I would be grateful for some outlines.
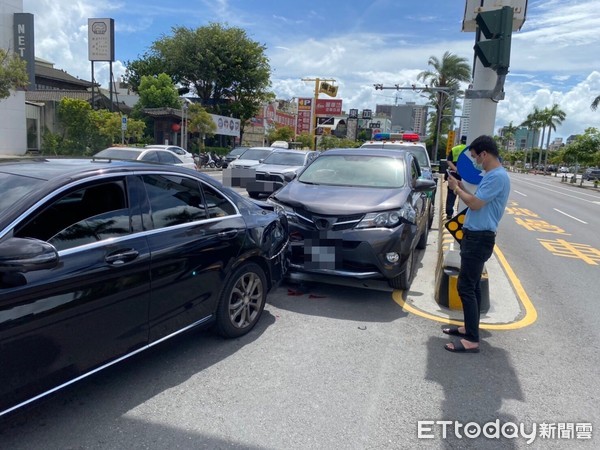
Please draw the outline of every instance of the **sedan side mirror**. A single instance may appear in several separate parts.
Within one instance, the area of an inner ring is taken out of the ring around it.
[[[14,237],[0,243],[0,272],[27,272],[46,269],[50,269],[58,266],[59,260],[56,248],[52,245],[43,241],[31,238],[16,238]]]

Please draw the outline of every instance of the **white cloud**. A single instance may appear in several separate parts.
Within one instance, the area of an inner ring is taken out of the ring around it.
[[[118,60],[113,65],[113,73],[116,79],[125,71],[123,61],[137,56],[122,57],[123,50],[133,48],[138,56],[173,26],[199,27],[216,21],[246,29],[250,38],[266,44],[272,68],[272,89],[281,99],[313,95],[315,83],[303,82],[302,78],[336,78],[345,108],[374,109],[377,103],[395,102],[396,91],[375,91],[373,84],[408,86],[417,82],[417,75],[428,68],[427,61],[430,56],[441,57],[447,50],[472,62],[475,33],[459,33],[461,17],[450,19],[423,7],[419,12],[407,13],[395,27],[373,26],[374,20],[378,23],[389,18],[381,16],[381,11],[399,7],[389,0],[380,0],[352,8],[339,4],[336,18],[342,25],[335,33],[330,26],[332,19],[316,12],[314,1],[307,0],[301,15],[294,14],[286,7],[265,9],[236,0],[204,0],[177,5],[150,0],[143,2],[136,0],[24,0],[24,11],[35,14],[36,55],[55,63],[56,67],[84,79],[92,79],[87,52],[87,19],[91,17],[114,17],[119,38],[116,43]],[[505,85],[506,99],[498,104],[496,126],[521,123],[534,106],[542,108],[558,103],[567,114],[567,119],[555,134],[563,137],[580,132],[587,126],[600,127],[600,112],[590,111],[589,104],[600,92],[600,82],[596,56],[600,43],[600,0],[529,0],[526,22],[520,31],[513,34],[510,71]],[[95,63],[95,80],[108,86],[108,63]],[[424,102],[417,92],[399,91],[402,101]],[[350,9],[357,12],[342,17]]]

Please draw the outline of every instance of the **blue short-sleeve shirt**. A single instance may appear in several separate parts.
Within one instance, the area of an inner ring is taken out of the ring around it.
[[[465,221],[463,227],[472,231],[491,231],[496,232],[500,220],[506,207],[510,191],[510,181],[507,171],[502,167],[498,167],[485,173],[474,195],[486,203],[483,207],[477,210],[468,209],[466,215]]]

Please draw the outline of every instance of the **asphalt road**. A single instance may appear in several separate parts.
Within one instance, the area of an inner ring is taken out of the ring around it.
[[[396,294],[384,285],[358,286],[294,279],[271,293],[262,321],[247,337],[226,341],[207,332],[195,332],[180,337],[73,386],[5,420],[0,421],[0,448],[21,449],[215,449],[228,448],[261,449],[548,448],[598,448],[600,382],[599,321],[599,225],[600,193],[563,185],[546,177],[512,174],[511,203],[500,227],[498,244],[537,310],[538,319],[529,326],[515,330],[483,332],[482,352],[475,355],[451,354],[442,348],[449,338],[440,332],[441,323],[407,312],[393,299]],[[461,428],[456,434],[454,426],[471,422],[478,424],[523,425],[528,434],[535,430],[531,446],[525,437],[507,428],[496,437],[468,438]],[[420,254],[419,283],[433,286],[425,263],[435,258],[438,246],[431,244]],[[544,244],[559,239],[579,246],[588,259],[549,250]],[[408,295],[433,298],[433,292],[422,290]],[[554,433],[554,439],[541,438],[541,429]],[[450,421],[444,438],[444,426],[437,421]],[[591,440],[584,439],[588,428],[591,423]],[[492,295],[492,301],[499,305],[503,300]]]

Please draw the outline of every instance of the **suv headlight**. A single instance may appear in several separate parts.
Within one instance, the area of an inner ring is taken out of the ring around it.
[[[403,221],[413,224],[416,224],[416,212],[410,203],[406,203],[398,210],[370,213],[366,214],[356,227],[357,229],[372,228],[392,228],[398,226]]]

